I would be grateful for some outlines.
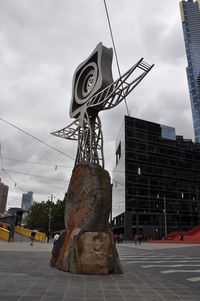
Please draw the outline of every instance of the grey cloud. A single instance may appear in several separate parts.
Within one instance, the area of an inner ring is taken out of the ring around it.
[[[75,69],[93,50],[98,42],[102,41],[108,47],[112,47],[103,1],[85,0],[66,1],[62,0],[0,0],[0,91],[1,95],[0,106],[0,115],[41,139],[74,157],[76,153],[77,142],[72,142],[51,136],[50,132],[60,129],[72,122],[68,114],[71,97],[72,77]],[[181,133],[188,137],[193,135],[190,104],[185,72],[186,63],[179,9],[179,1],[170,0],[166,2],[154,0],[133,1],[119,0],[107,1],[122,74],[142,56],[147,62],[156,64],[151,72],[127,99],[132,116],[157,122],[177,127],[177,133]],[[0,142],[2,143],[5,156],[22,160],[59,163],[72,167],[55,171],[50,167],[30,165],[14,162],[5,161],[6,166],[10,169],[52,177],[63,177],[69,180],[74,162],[3,123],[0,120]],[[123,102],[117,108],[100,114],[104,132],[106,169],[112,170],[115,163],[115,141],[126,109]],[[49,194],[54,194],[62,197],[67,189],[68,183],[59,182],[20,175],[12,173],[13,178],[26,189],[35,192],[35,200],[46,200]],[[10,186],[9,199],[9,206],[20,203],[22,190],[14,187],[14,183],[0,171],[0,178]],[[118,77],[115,58],[113,64],[114,79]]]

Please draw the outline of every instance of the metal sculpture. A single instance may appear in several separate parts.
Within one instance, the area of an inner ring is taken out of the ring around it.
[[[51,134],[70,140],[78,140],[78,146],[75,164],[78,164],[83,162],[92,163],[102,166],[104,169],[103,140],[103,136],[100,119],[98,115],[100,111],[110,109],[118,105],[139,83],[147,74],[151,70],[154,65],[147,64],[142,58],[123,75],[120,78],[113,82],[111,66],[113,54],[112,48],[108,48],[99,43],[88,59],[78,66],[74,74],[72,96],[70,108],[70,118],[76,118],[76,120],[66,127]],[[133,78],[133,71],[135,75]]]

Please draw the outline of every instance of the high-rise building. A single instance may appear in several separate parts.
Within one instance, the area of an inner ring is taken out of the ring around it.
[[[185,139],[181,136],[177,136],[173,127],[166,126],[131,117],[125,116],[117,139],[116,148],[116,164],[113,174],[112,207],[112,228],[115,232],[122,233],[126,239],[133,239],[135,233],[139,231],[143,234],[144,238],[152,237],[159,238],[173,231],[189,230],[200,223],[200,144],[192,142],[190,139]]]
[[[195,140],[200,143],[200,12],[199,8],[200,4],[200,0],[197,1],[190,0],[186,1],[180,1],[180,7],[182,23],[186,50],[188,65],[186,69],[187,73],[191,105],[192,110],[194,130],[195,136]]]
[[[30,192],[26,193],[23,193],[22,198],[21,204],[21,208],[27,211],[28,211],[33,203],[33,192],[28,191]]]
[[[0,181],[0,213],[4,213],[6,209],[7,201],[8,191],[9,187],[1,182],[1,178]]]

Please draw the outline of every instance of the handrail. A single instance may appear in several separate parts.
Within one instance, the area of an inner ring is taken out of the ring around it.
[[[0,221],[0,228],[7,229],[8,229],[9,225],[10,224],[6,223]]]
[[[0,239],[7,241],[8,241],[9,237],[9,231],[1,227],[0,228]]]
[[[28,237],[32,236],[31,235],[32,230],[22,227],[18,226],[17,226],[15,226],[15,232],[21,235]],[[36,232],[35,239],[37,241],[41,242],[45,242],[46,240],[46,234],[41,232],[35,231]],[[0,221],[0,227],[1,225],[0,229],[5,230],[8,232],[8,236],[9,236],[9,232],[8,230],[9,224],[5,223]],[[6,236],[4,235],[2,234],[2,236]],[[0,237],[1,239],[1,235]]]
[[[18,226],[15,226],[15,232],[21,235],[28,237],[32,236],[31,235],[32,230]],[[36,241],[45,242],[46,240],[46,234],[41,232],[35,231],[36,235],[35,234],[35,239]]]

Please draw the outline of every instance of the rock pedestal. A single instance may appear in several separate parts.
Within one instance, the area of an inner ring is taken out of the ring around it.
[[[66,229],[61,234],[52,252],[51,265],[62,270],[80,274],[99,274],[122,273],[122,269],[119,260],[114,241],[112,232],[108,228],[108,221],[111,205],[111,187],[109,173],[102,168],[93,164],[78,164],[73,170],[67,194],[67,198],[65,210],[65,223]]]

